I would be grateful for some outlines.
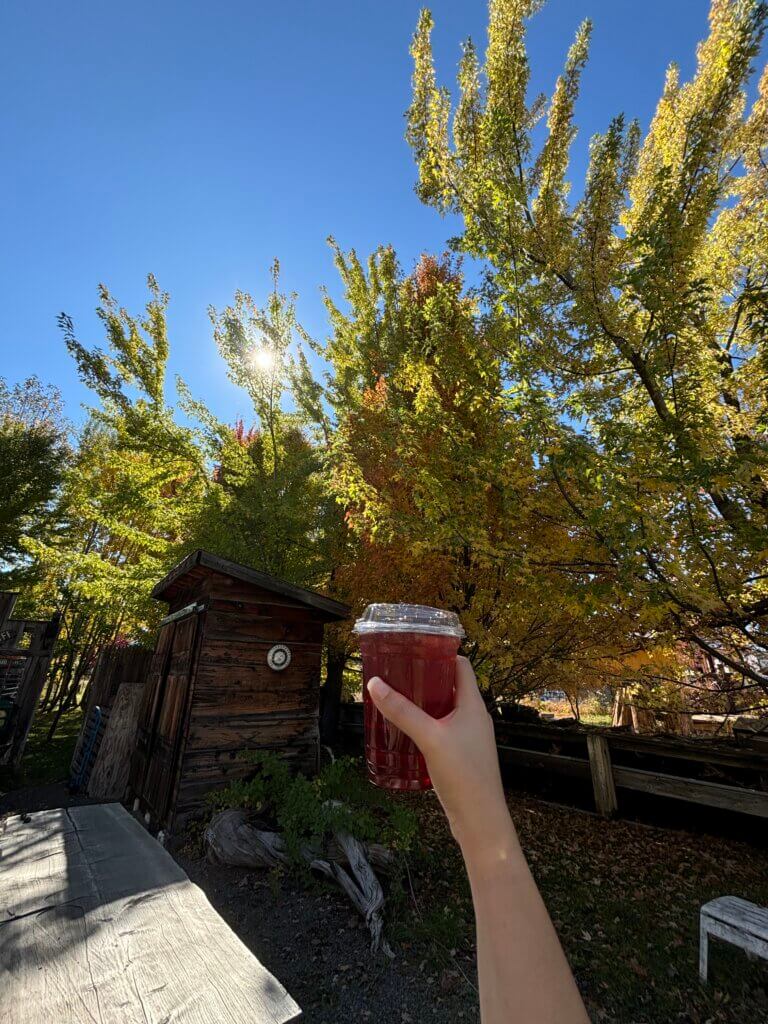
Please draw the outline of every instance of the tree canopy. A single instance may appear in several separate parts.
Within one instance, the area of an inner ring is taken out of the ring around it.
[[[8,585],[18,584],[28,566],[24,538],[40,538],[52,525],[52,506],[61,484],[69,452],[61,395],[56,388],[43,386],[37,378],[31,377],[11,388],[0,377],[0,478],[4,482],[0,499],[0,565],[8,568]]]
[[[696,72],[686,83],[672,65],[648,133],[619,114],[590,144],[590,166],[573,202],[570,198],[569,153],[575,135],[574,106],[588,53],[590,24],[580,26],[550,100],[528,97],[529,65],[525,44],[526,21],[541,5],[533,0],[491,0],[487,51],[482,65],[473,44],[465,44],[455,105],[436,79],[430,43],[432,16],[424,10],[413,42],[414,78],[407,133],[419,167],[418,193],[426,204],[461,215],[465,227],[456,247],[482,261],[487,271],[483,298],[499,319],[499,354],[540,457],[569,512],[573,528],[590,535],[601,558],[679,634],[764,684],[767,678],[746,652],[766,648],[768,517],[765,380],[768,315],[768,72],[762,73],[755,102],[748,108],[745,92],[766,27],[766,6],[757,0],[713,0],[709,36],[698,47]],[[536,125],[545,116],[547,129],[539,146]]]
[[[167,296],[150,275],[146,306],[140,316],[123,309],[103,285],[98,298],[106,346],[84,344],[68,316],[59,318],[65,342],[94,401],[85,425],[70,449],[57,394],[32,379],[12,391],[0,386],[0,467],[10,484],[0,502],[0,560],[27,573],[29,603],[64,616],[50,700],[71,702],[101,643],[149,638],[159,613],[149,596],[153,584],[187,551],[200,546],[297,583],[326,590],[358,611],[371,600],[418,601],[454,608],[467,628],[467,646],[490,700],[553,686],[567,691],[637,683],[660,699],[675,697],[695,647],[735,674],[744,691],[768,692],[768,70],[747,103],[768,14],[761,0],[712,0],[709,29],[688,82],[671,66],[648,131],[619,114],[592,142],[585,179],[569,181],[576,103],[588,58],[590,24],[580,25],[550,97],[530,95],[526,27],[540,0],[491,0],[485,57],[465,43],[454,97],[437,79],[431,48],[432,15],[422,11],[411,48],[415,71],[406,132],[418,166],[417,193],[426,205],[461,218],[462,231],[444,255],[427,254],[405,269],[391,248],[380,247],[366,260],[331,241],[343,297],[326,299],[329,333],[323,342],[309,336],[297,318],[297,296],[282,293],[277,262],[265,303],[240,290],[223,310],[209,309],[213,338],[231,381],[249,396],[251,418],[220,420],[177,378],[178,408],[169,402]],[[337,683],[353,642],[346,624],[328,630]]]

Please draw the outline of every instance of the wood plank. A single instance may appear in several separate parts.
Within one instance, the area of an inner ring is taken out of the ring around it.
[[[638,791],[762,817],[768,817],[768,793],[764,792],[674,776],[621,766],[613,763],[614,782],[617,787]],[[578,758],[498,745],[501,765],[509,764],[532,768],[541,767],[556,773],[585,778],[590,778],[589,762]]]
[[[728,896],[722,896],[710,901],[702,906],[701,915],[728,924],[735,925],[747,933],[768,942],[768,908],[762,907],[740,897]]]
[[[153,668],[153,652],[149,649],[137,647],[120,648],[109,645],[102,648],[88,686],[86,705],[87,710],[96,705],[106,708],[111,707],[121,684],[128,682],[142,687]]]
[[[726,810],[735,811],[761,817],[768,817],[768,793],[754,790],[708,782],[696,779],[685,778],[621,766],[614,764],[613,769],[614,779],[617,786],[637,791],[686,801]]]
[[[623,751],[684,761],[700,762],[720,766],[737,768],[752,771],[768,771],[768,757],[739,747],[735,743],[707,738],[689,739],[682,737],[658,736],[636,736],[625,733],[606,733],[612,751]]]
[[[280,985],[236,937],[172,859],[119,805],[101,805],[33,815],[31,824],[12,819],[0,843],[3,854],[12,847],[11,867],[0,875],[0,892],[19,897],[0,922],[0,1020],[5,1024],[42,1024],[52,1020],[75,1024],[159,1024],[173,1020],[174,1024],[280,1024],[297,1019],[300,1009]],[[42,870],[59,887],[55,901],[36,901],[34,875]]]
[[[516,748],[505,745],[498,745],[499,757],[502,766],[512,765],[535,769],[543,768],[556,773],[589,780],[591,774],[588,760],[569,756],[521,748]]]
[[[254,749],[264,745],[274,746],[282,742],[289,743],[297,738],[316,735],[318,730],[318,719],[316,714],[290,711],[273,715],[228,715],[217,718],[201,718],[193,714],[190,720],[189,735],[186,750],[191,755],[198,748],[217,748],[223,752],[230,750]]]
[[[213,639],[205,635],[201,649],[201,670],[204,662],[206,667],[241,666],[267,667],[266,655],[272,642],[264,642],[248,637],[232,640]],[[295,644],[289,643],[292,653],[291,669],[295,669],[296,663],[304,667],[313,666],[319,675],[321,647],[315,644]]]
[[[242,643],[227,644],[226,653],[213,648],[210,642],[204,642],[197,676],[207,685],[222,688],[239,682],[259,684],[259,680],[268,680],[275,686],[288,687],[320,681],[320,648],[307,649],[303,646],[288,645],[291,651],[291,663],[285,671],[276,671],[269,666],[267,656],[272,644]]]
[[[597,811],[604,817],[611,817],[616,811],[618,806],[608,743],[604,736],[597,734],[587,734],[587,740],[590,768]]]
[[[320,672],[319,659],[294,659],[286,671],[276,671],[268,666],[265,659],[264,664],[216,664],[209,661],[201,662],[196,677],[196,694],[205,694],[208,699],[217,691],[221,697],[235,696],[240,693],[246,696],[266,695],[271,693],[277,695],[294,695],[308,691],[315,691],[316,700],[320,682]]]
[[[241,671],[234,666],[221,667],[218,673],[215,666],[201,665],[198,675],[199,682],[195,692],[195,705],[199,698],[201,709],[205,712],[217,706],[224,709],[228,703],[242,704],[252,713],[271,709],[269,705],[306,705],[317,706],[319,702],[319,668],[313,667],[291,665],[285,672],[274,671],[265,665]]]
[[[237,588],[232,588],[222,592],[216,591],[208,598],[207,605],[208,610],[224,613],[237,613],[249,615],[254,622],[270,621],[312,624],[322,629],[323,623],[319,622],[313,609],[287,602],[275,602],[274,598],[262,599],[249,587],[244,586]]]
[[[143,695],[141,687],[129,682],[120,686],[108,719],[91,774],[87,790],[89,797],[105,800],[123,800],[128,783],[130,760],[135,745],[139,711]]]
[[[318,715],[318,689],[306,687],[303,691],[277,692],[273,690],[239,689],[221,694],[218,700],[214,690],[208,691],[194,702],[192,720],[202,723],[207,720],[218,720],[225,715],[239,716],[244,717],[255,714],[268,715],[290,715],[293,711],[297,716]]]
[[[736,743],[723,739],[700,738],[690,739],[665,735],[641,736],[609,729],[581,728],[564,728],[542,723],[522,723],[494,722],[495,729],[498,741],[517,747],[515,740],[521,738],[541,740],[551,743],[584,744],[584,752],[586,757],[586,735],[591,732],[605,735],[612,751],[625,751],[645,755],[693,761],[760,771],[768,770],[768,756],[740,748]],[[351,715],[362,714],[362,705],[358,713],[357,705],[347,703],[345,707]]]
[[[221,611],[212,608],[207,612],[206,639],[227,641],[231,638],[244,639],[256,643],[272,644],[279,642],[305,644],[318,648],[322,647],[323,629],[322,623],[271,618],[255,618],[246,611],[233,610]]]

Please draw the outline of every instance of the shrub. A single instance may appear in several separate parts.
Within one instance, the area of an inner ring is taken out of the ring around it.
[[[234,782],[227,787],[210,795],[209,801],[215,809],[242,808],[257,813],[283,834],[289,858],[298,865],[302,863],[301,847],[309,844],[323,848],[336,832],[344,832],[364,842],[377,842],[399,852],[408,852],[417,835],[417,818],[413,811],[396,798],[365,781],[358,760],[342,757],[324,768],[313,779],[292,771],[284,761],[273,753],[248,751],[241,757],[256,769],[252,777]]]

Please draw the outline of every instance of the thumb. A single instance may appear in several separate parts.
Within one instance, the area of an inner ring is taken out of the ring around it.
[[[406,697],[392,688],[379,677],[374,676],[367,682],[367,690],[374,704],[384,717],[408,736],[422,749],[428,744],[429,738],[435,727],[435,720],[429,715]]]

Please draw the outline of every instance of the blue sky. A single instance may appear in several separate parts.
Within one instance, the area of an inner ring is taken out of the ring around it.
[[[419,203],[413,191],[414,167],[403,134],[411,71],[408,47],[421,4],[416,0],[337,0],[271,3],[247,0],[133,0],[129,3],[6,0],[0,11],[0,92],[4,98],[0,176],[0,371],[11,383],[33,373],[63,389],[70,417],[77,422],[87,399],[54,321],[62,309],[71,314],[82,342],[103,340],[94,312],[97,282],[104,281],[123,305],[139,313],[149,270],[170,294],[171,367],[226,421],[249,413],[247,399],[225,379],[225,368],[213,345],[206,308],[225,305],[238,287],[263,300],[269,286],[269,265],[276,255],[282,263],[284,288],[299,292],[299,313],[311,333],[326,334],[320,285],[338,291],[326,236],[366,256],[379,243],[392,243],[406,268],[425,250],[440,251],[456,227]],[[573,168],[576,182],[583,172],[588,140],[620,110],[648,125],[670,60],[678,60],[685,76],[693,70],[696,42],[706,34],[707,0],[551,0],[530,26],[532,89],[550,91],[574,32],[583,16],[594,19],[592,53],[576,114],[580,129]],[[444,81],[453,81],[462,38],[470,35],[484,47],[486,16],[485,0],[434,0],[436,58]]]

